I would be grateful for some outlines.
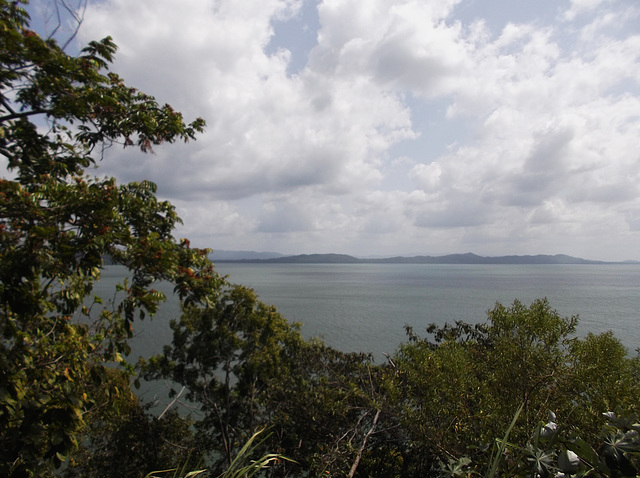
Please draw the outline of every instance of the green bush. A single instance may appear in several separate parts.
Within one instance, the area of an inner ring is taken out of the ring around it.
[[[455,465],[462,456],[470,459],[479,470],[488,470],[495,437],[502,437],[506,429],[510,431],[510,443],[525,443],[529,438],[529,432],[545,420],[548,410],[554,410],[571,433],[579,433],[583,441],[593,447],[598,446],[601,412],[610,410],[627,417],[639,411],[640,377],[638,373],[638,358],[629,358],[623,346],[610,332],[578,338],[574,335],[578,317],[562,318],[544,299],[534,301],[528,308],[516,300],[510,308],[498,304],[488,312],[488,322],[476,325],[461,323],[428,327],[428,338],[424,339],[410,332],[410,341],[402,346],[394,358],[393,386],[398,397],[394,407],[405,436],[405,450],[410,449],[419,469],[432,469],[438,461]],[[517,422],[510,428],[514,413],[522,406]]]

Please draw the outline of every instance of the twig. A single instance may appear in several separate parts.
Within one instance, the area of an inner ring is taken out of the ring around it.
[[[371,427],[365,436],[362,443],[348,476],[349,478],[353,478],[365,447],[368,439],[373,432],[377,424],[379,417],[381,413],[381,409],[378,409],[372,423]]]
[[[170,407],[174,405],[174,404],[179,398],[184,391],[186,387],[187,386],[183,386],[182,388],[175,398],[174,398],[172,402],[167,405],[167,406],[163,411],[158,417],[157,419],[160,420],[169,409]]]

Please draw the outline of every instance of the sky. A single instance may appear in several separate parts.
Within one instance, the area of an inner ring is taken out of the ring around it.
[[[112,175],[122,181],[151,180],[158,184],[158,195],[173,202],[184,222],[175,235],[190,238],[194,245],[220,250],[274,251],[287,254],[342,253],[359,256],[430,255],[471,252],[489,256],[513,254],[566,254],[596,260],[640,259],[640,2],[631,0],[212,0],[89,0],[77,39],[80,45],[110,34],[119,47],[113,69],[131,85],[180,110],[187,120],[203,116],[208,126],[194,143],[159,146],[152,155],[114,146],[102,161],[96,175]],[[34,3],[32,17],[46,13],[47,0]]]

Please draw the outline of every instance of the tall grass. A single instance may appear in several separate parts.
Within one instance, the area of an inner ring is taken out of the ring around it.
[[[281,461],[295,462],[279,454],[268,453],[256,460],[251,460],[250,457],[264,440],[258,441],[258,438],[265,430],[260,430],[250,437],[249,439],[240,450],[227,469],[216,478],[251,478],[261,471]],[[186,472],[188,461],[180,467],[164,470],[154,471],[148,474],[145,478],[192,478],[204,473],[208,470],[204,469]]]

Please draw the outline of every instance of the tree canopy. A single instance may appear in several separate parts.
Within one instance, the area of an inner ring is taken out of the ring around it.
[[[147,181],[120,185],[112,178],[93,178],[86,173],[108,145],[136,146],[144,153],[163,143],[192,140],[206,125],[201,118],[187,124],[169,105],[161,105],[152,97],[125,85],[121,78],[107,69],[117,48],[110,38],[89,43],[77,56],[69,56],[53,39],[44,39],[29,28],[29,19],[22,2],[0,0],[0,151],[10,175],[0,180],[0,425],[0,475],[23,476],[48,463],[58,464],[76,444],[76,435],[90,411],[100,406],[90,392],[92,384],[108,382],[105,365],[124,361],[133,320],[155,312],[164,295],[150,287],[156,279],[172,281],[182,302],[207,304],[214,301],[222,280],[213,270],[205,251],[190,248],[188,241],[177,241],[171,234],[179,219],[172,204],[157,199],[155,185]],[[131,270],[131,279],[121,285],[123,300],[113,308],[90,306],[103,300],[90,295],[106,255]]]

